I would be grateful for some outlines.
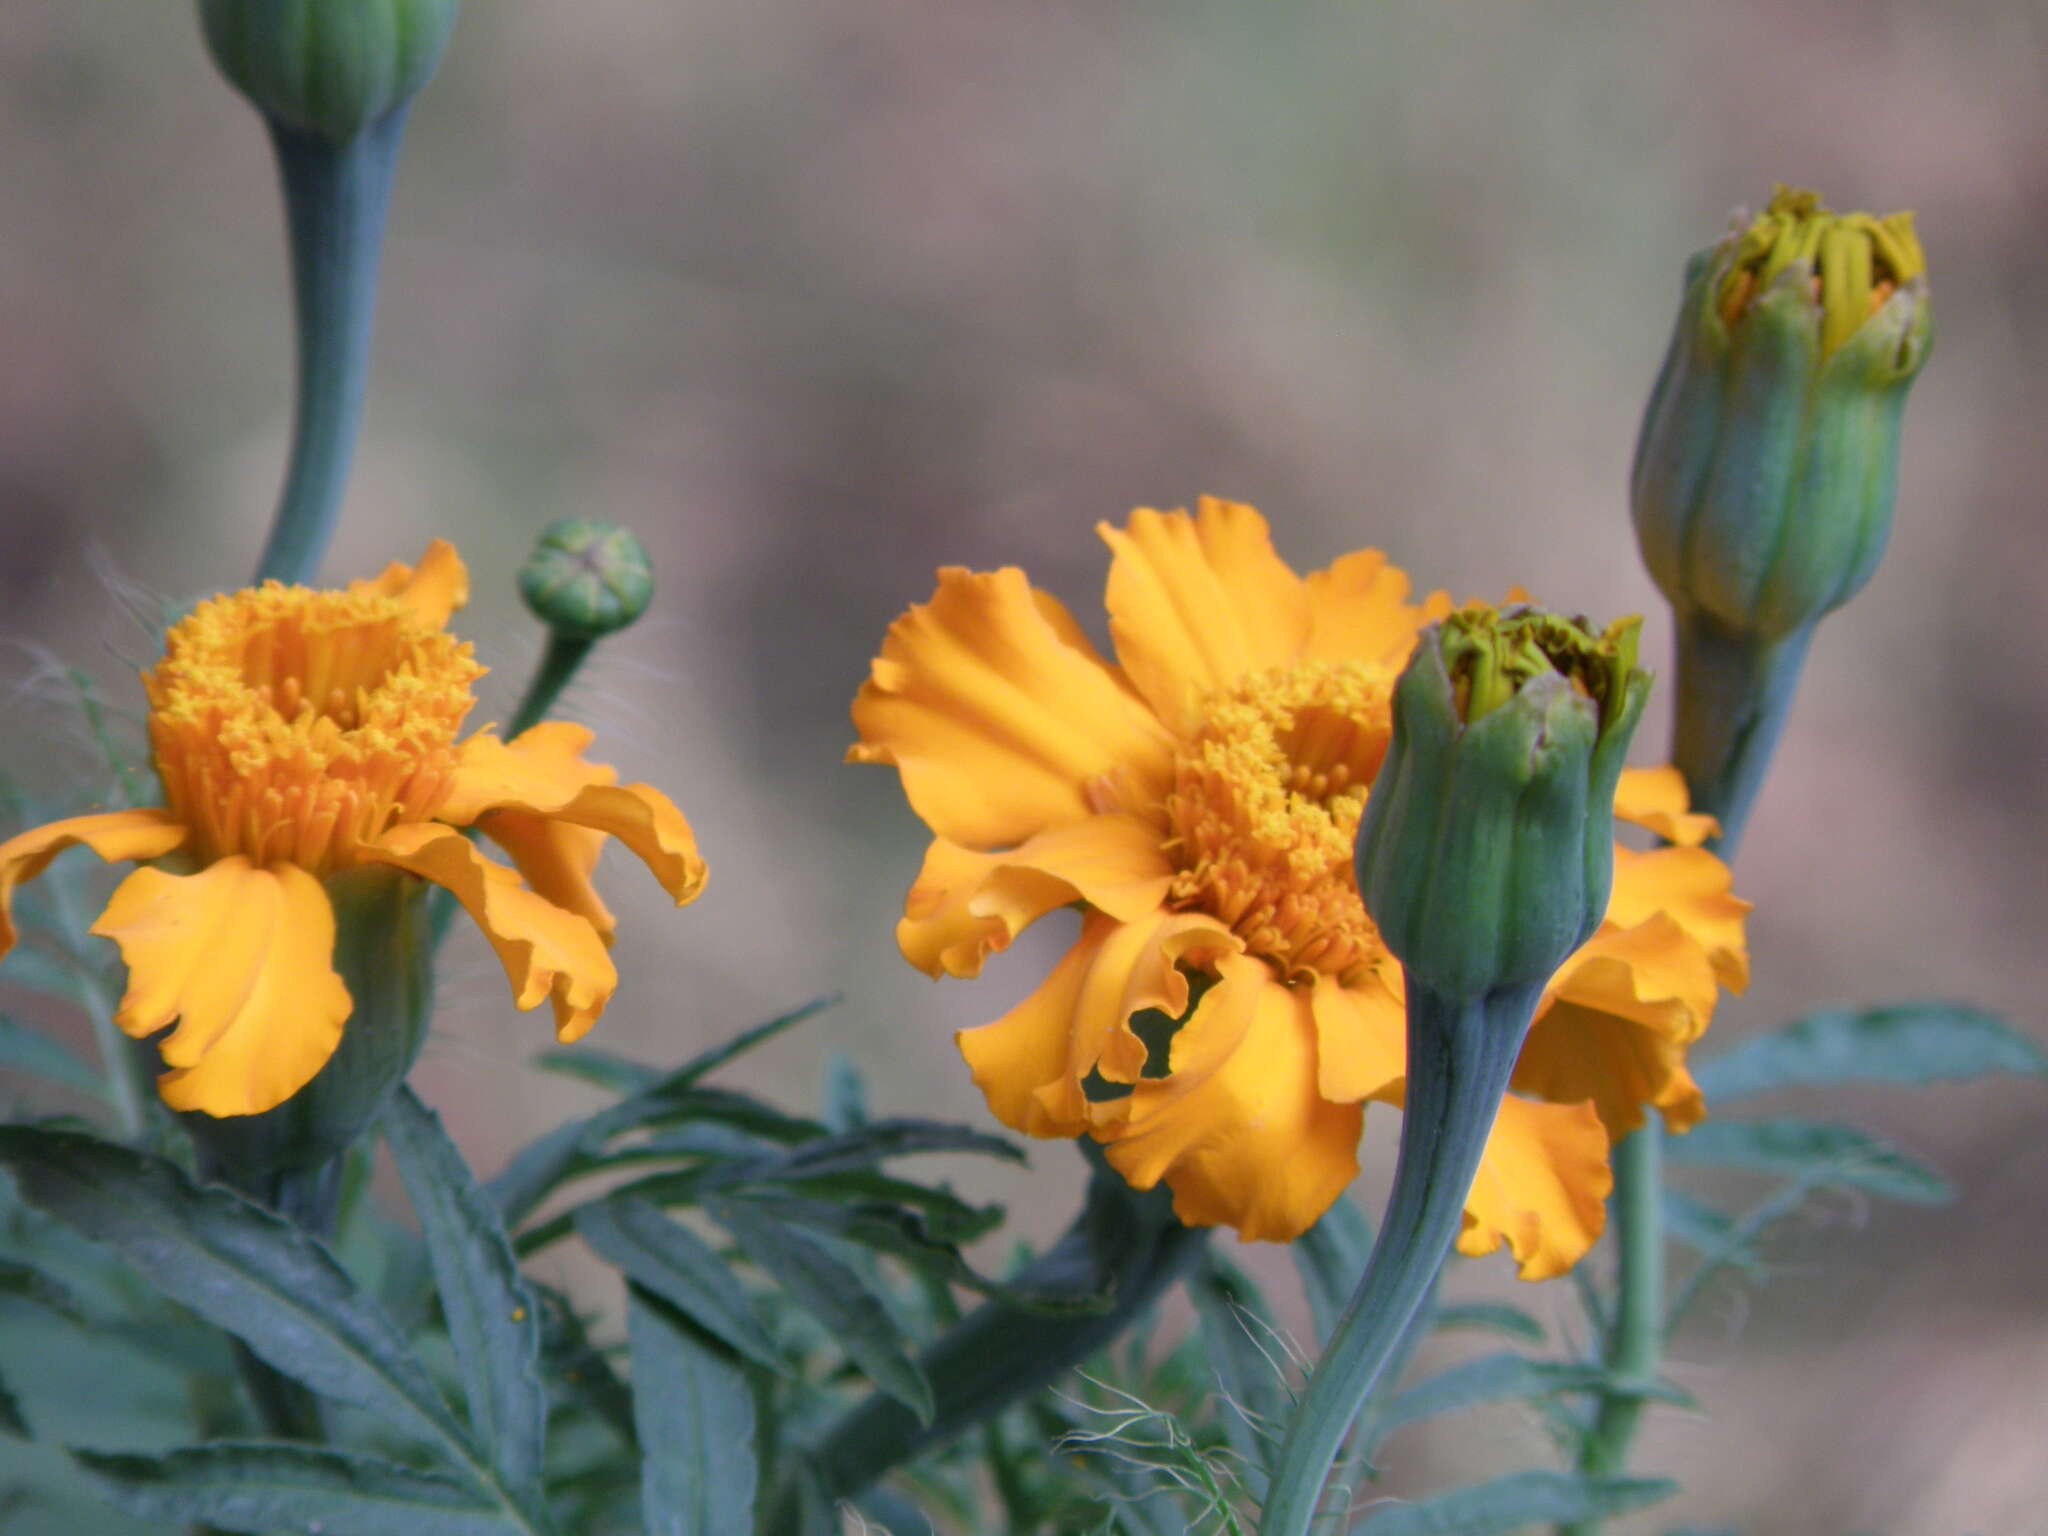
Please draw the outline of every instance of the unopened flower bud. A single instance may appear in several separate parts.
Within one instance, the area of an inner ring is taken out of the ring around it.
[[[1932,341],[1925,261],[1909,215],[1834,214],[1813,194],[1780,187],[1762,215],[1691,260],[1680,317],[1641,427],[1632,477],[1633,516],[1645,563],[1664,594],[1681,613],[1705,615],[1730,634],[1775,640],[1807,627],[1862,588],[1883,552],[1891,523],[1903,406]]]
[[[1394,692],[1392,741],[1367,803],[1355,853],[1359,890],[1380,934],[1416,983],[1448,998],[1476,998],[1511,988],[1540,986],[1600,923],[1608,901],[1612,875],[1612,804],[1617,778],[1650,681],[1635,665],[1639,619],[1622,620],[1597,637],[1579,622],[1536,609],[1473,606],[1426,629]]]
[[[200,0],[201,19],[208,48],[222,73],[271,120],[337,142],[346,141],[409,101],[434,73],[454,24],[459,0]]]
[[[643,543],[629,530],[610,523],[581,519],[562,519],[547,527],[518,576],[521,593],[533,613],[557,632],[580,638],[596,638],[630,626],[647,609],[653,594],[653,566]]]

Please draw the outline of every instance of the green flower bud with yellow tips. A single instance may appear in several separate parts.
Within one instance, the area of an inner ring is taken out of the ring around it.
[[[1673,758],[1691,785],[1693,807],[1719,818],[1724,852],[1739,839],[1781,729],[1814,626],[1863,587],[1881,558],[1892,523],[1903,406],[1932,343],[1926,264],[1910,215],[1835,214],[1815,194],[1779,188],[1764,213],[1691,261],[1679,321],[1643,419],[1631,480],[1633,518],[1645,564],[1673,608],[1679,637]]]
[[[1805,627],[1855,594],[1873,572],[1889,537],[1904,400],[1932,345],[1925,263],[1910,213],[1835,215],[1813,194],[1780,188],[1763,215],[1691,261],[1676,330],[1643,421],[1632,474],[1633,514],[1644,560],[1663,593],[1677,608],[1702,612],[1735,633],[1775,639]]]
[[[1471,607],[1425,631],[1393,697],[1393,742],[1367,804],[1355,852],[1360,893],[1389,949],[1403,962],[1411,980],[1457,998],[1544,982],[1599,924],[1607,906],[1612,876],[1612,802],[1625,751],[1646,697],[1649,678],[1634,666],[1640,620],[1628,618],[1597,637],[1576,623],[1533,608]]]
[[[1630,740],[1648,694],[1649,677],[1635,666],[1639,620],[1621,620],[1603,633],[1537,609],[1473,606],[1425,629],[1394,692],[1392,740],[1369,795],[1355,848],[1359,891],[1382,938],[1406,972],[1407,1078],[1398,1162],[1384,1221],[1363,1274],[1289,1424],[1269,1486],[1260,1536],[1306,1536],[1317,1518],[1324,1482],[1353,1421],[1394,1355],[1458,1236],[1463,1210],[1531,1021],[1549,978],[1602,921],[1612,885],[1614,794]]]

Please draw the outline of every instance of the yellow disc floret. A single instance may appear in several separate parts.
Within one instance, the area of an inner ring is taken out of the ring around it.
[[[1204,911],[1225,923],[1285,978],[1317,973],[1355,981],[1385,954],[1359,897],[1352,866],[1353,844],[1368,790],[1388,747],[1392,677],[1375,665],[1306,663],[1247,677],[1208,702],[1200,729],[1175,755],[1175,785],[1166,804],[1174,835],[1170,851],[1179,868],[1169,898],[1178,909]]]
[[[151,705],[152,743],[169,810],[193,830],[188,851],[204,863],[239,853],[259,864],[290,862],[320,875],[356,863],[359,848],[395,824],[429,819],[448,794],[457,733],[473,704],[472,685],[484,672],[467,644],[422,619],[397,597],[373,590],[319,591],[273,583],[203,602],[168,633],[165,659],[144,678]]]

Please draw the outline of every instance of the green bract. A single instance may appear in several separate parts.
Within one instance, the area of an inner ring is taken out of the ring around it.
[[[1882,555],[1891,524],[1902,414],[1908,389],[1931,348],[1931,323],[1924,260],[1909,216],[1834,215],[1814,195],[1780,189],[1763,217],[1691,259],[1678,323],[1642,423],[1633,470],[1634,521],[1645,562],[1664,595],[1681,611],[1705,614],[1733,633],[1774,640],[1810,624],[1861,589]]]
[[[459,0],[200,0],[200,14],[208,47],[221,72],[267,116],[281,123],[340,143],[404,105],[432,77],[454,25]]]
[[[562,519],[545,530],[519,574],[519,588],[530,609],[553,629],[574,636],[595,638],[629,626],[645,611],[653,595],[653,564],[640,540],[630,531],[614,524],[582,519]]]
[[[1579,624],[1535,609],[1473,607],[1426,629],[1394,692],[1392,741],[1366,807],[1355,854],[1359,891],[1387,946],[1405,965],[1411,981],[1449,998],[1475,998],[1507,988],[1542,984],[1597,926],[1607,906],[1612,876],[1612,800],[1627,746],[1647,694],[1650,677],[1635,667],[1638,619],[1622,620],[1597,638]]]

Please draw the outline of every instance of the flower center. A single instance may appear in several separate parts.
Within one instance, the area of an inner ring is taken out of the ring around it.
[[[396,823],[424,820],[445,800],[455,760],[454,739],[473,703],[472,684],[484,671],[466,644],[420,620],[397,598],[369,592],[319,591],[270,583],[204,602],[168,632],[165,659],[143,679],[151,704],[150,734],[169,809],[193,831],[187,849],[204,862],[239,853],[258,863],[293,862],[319,874],[357,862],[359,847]]]
[[[1353,844],[1369,787],[1384,758],[1390,737],[1393,670],[1366,663],[1307,663],[1246,678],[1209,700],[1200,730],[1176,751],[1174,787],[1166,802],[1174,836],[1169,848],[1180,868],[1168,898],[1178,908],[1204,911],[1224,922],[1287,978],[1321,973],[1356,982],[1385,952],[1359,897],[1353,869]]]

